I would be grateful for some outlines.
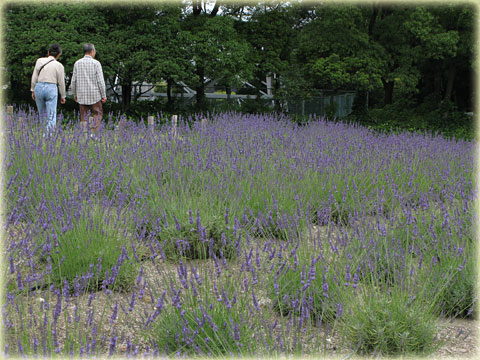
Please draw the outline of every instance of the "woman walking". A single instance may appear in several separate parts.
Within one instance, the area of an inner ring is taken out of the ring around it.
[[[35,100],[40,116],[42,126],[46,128],[46,133],[53,131],[56,126],[56,122],[58,91],[60,91],[61,103],[65,104],[66,93],[65,88],[64,68],[61,63],[57,61],[61,54],[62,50],[59,44],[56,43],[51,45],[48,51],[48,57],[45,57],[37,59],[33,73],[31,83],[32,99]]]

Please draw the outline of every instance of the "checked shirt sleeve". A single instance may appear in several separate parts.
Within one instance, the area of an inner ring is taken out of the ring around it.
[[[71,89],[73,93],[73,96],[76,97],[77,95],[76,83],[77,81],[77,66],[75,62],[74,66],[72,78],[71,83]]]
[[[106,98],[106,88],[104,79],[103,74],[102,67],[100,63],[101,62],[97,62],[97,69],[96,73],[97,79],[97,84],[102,98]]]

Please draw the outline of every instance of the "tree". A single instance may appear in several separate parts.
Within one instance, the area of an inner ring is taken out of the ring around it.
[[[206,107],[205,88],[208,81],[214,79],[222,81],[225,84],[235,85],[241,83],[241,80],[249,77],[251,73],[251,67],[248,61],[249,46],[247,42],[237,36],[234,26],[234,19],[224,16],[211,16],[212,14],[198,12],[198,7],[194,7],[193,13],[187,16],[183,24],[183,38],[190,59],[195,69],[195,75],[185,81],[192,85],[196,91],[196,108],[203,111]]]
[[[271,2],[271,3],[258,4],[250,7],[247,12],[249,15],[246,21],[242,21],[237,24],[237,29],[240,34],[251,46],[252,51],[248,55],[248,61],[255,66],[253,83],[257,89],[257,96],[260,96],[260,89],[267,76],[276,75],[274,79],[272,91],[274,95],[282,95],[280,79],[285,78],[287,73],[291,68],[290,64],[293,47],[296,36],[296,31],[294,28],[296,19],[296,15],[291,5]],[[279,109],[278,102],[276,102],[278,110]]]
[[[370,24],[371,28],[371,40],[384,49],[383,56],[387,65],[386,70],[382,76],[382,81],[385,95],[383,104],[391,104],[393,100],[393,93],[396,82],[405,91],[413,93],[418,92],[418,84],[422,77],[422,65],[426,62],[433,62],[435,67],[447,57],[455,56],[458,39],[458,32],[447,30],[442,28],[433,14],[424,7],[411,7],[388,5],[383,5],[373,8]],[[440,93],[441,72],[435,75],[435,92]]]
[[[155,35],[156,39],[154,47],[154,52],[156,57],[154,62],[150,81],[157,82],[161,80],[165,80],[167,84],[168,109],[173,106],[172,92],[172,88],[177,81],[188,78],[194,69],[189,57],[187,41],[184,34],[181,29],[182,13],[183,7],[171,5],[165,5],[157,10],[157,17],[155,21]]]
[[[443,6],[432,8],[418,7],[411,15],[406,25],[417,39],[417,46],[421,47],[423,55],[419,62],[423,76],[423,87],[432,92],[437,100],[450,101],[454,92],[454,88],[457,71],[467,75],[461,85],[471,89],[469,82],[472,67],[473,51],[473,8],[466,6]]]
[[[164,74],[161,70],[164,64],[167,48],[162,47],[172,34],[172,23],[170,17],[175,15],[158,7],[146,6],[121,6],[119,7],[107,7],[102,10],[109,25],[108,36],[108,45],[103,59],[105,59],[104,66],[111,86],[120,85],[122,92],[121,98],[123,106],[127,108],[132,101],[136,102],[142,93],[134,88],[134,82],[139,83],[156,81]],[[132,90],[136,91],[132,100]]]
[[[473,59],[473,8],[469,6],[407,6],[377,2],[363,5],[335,5],[316,3],[265,1],[257,4],[243,1],[225,3],[212,0],[189,0],[182,3],[141,6],[104,7],[74,4],[10,5],[6,8],[5,30],[8,90],[8,100],[30,100],[29,85],[35,61],[40,55],[45,57],[49,44],[59,42],[64,50],[60,60],[65,66],[67,86],[70,82],[74,62],[82,56],[81,47],[82,42],[94,42],[108,84],[122,86],[122,99],[117,91],[116,95],[126,108],[141,95],[136,84],[146,82],[155,85],[166,80],[169,105],[173,104],[171,90],[175,83],[183,81],[196,90],[196,110],[206,109],[205,89],[209,81],[215,80],[229,94],[232,87],[240,85],[246,80],[261,88],[267,75],[276,74],[272,90],[276,98],[311,97],[320,89],[340,89],[370,92],[377,104],[387,105],[405,97],[414,105],[435,98],[432,104],[453,101],[463,109],[471,109]]]
[[[347,90],[371,90],[381,86],[381,79],[385,67],[385,63],[381,56],[383,50],[369,41],[368,32],[364,16],[360,8],[356,6],[327,6],[321,5],[314,8],[310,15],[310,21],[304,26],[298,42],[297,61],[305,67],[305,74],[310,80],[313,87],[318,89]]]
[[[42,6],[32,5],[11,5],[6,8],[5,34],[7,71],[6,76],[9,86],[7,92],[7,96],[10,101],[23,101],[31,99],[30,94],[30,81],[36,59],[47,55],[49,45],[56,42],[61,45],[63,51],[59,61],[65,66],[66,83],[67,89],[70,84],[74,61],[83,56],[81,43],[86,42],[93,42],[101,55],[104,42],[103,34],[107,32],[107,26],[101,13],[95,6],[77,6],[62,4],[43,4]]]

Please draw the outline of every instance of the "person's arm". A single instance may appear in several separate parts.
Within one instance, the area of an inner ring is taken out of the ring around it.
[[[37,70],[39,63],[39,59],[37,59],[32,76],[31,83],[31,85],[32,99],[35,100],[35,96],[34,92],[38,79],[38,70]]]
[[[97,79],[97,85],[99,89],[102,98],[102,102],[105,103],[106,101],[106,87],[103,75],[102,67],[100,63],[100,62],[97,61],[97,69],[96,73]]]
[[[59,89],[61,99],[61,103],[64,104],[65,103],[66,93],[65,84],[64,67],[62,66],[60,66],[57,71],[57,81]]]

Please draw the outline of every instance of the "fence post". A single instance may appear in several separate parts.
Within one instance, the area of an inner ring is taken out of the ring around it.
[[[125,130],[126,124],[126,119],[122,117],[118,123],[116,127],[117,132],[123,132],[121,131]]]
[[[88,121],[81,121],[80,123],[82,132],[86,135],[86,134],[88,131]]]
[[[13,116],[13,106],[7,106],[7,120],[6,125],[11,127],[12,126]]]
[[[92,130],[93,127],[94,129],[94,121],[95,121],[94,117],[89,117],[88,122],[88,129],[91,130]]]
[[[173,137],[177,137],[177,126],[178,116],[176,115],[172,115],[172,127],[171,132],[172,130],[172,135]]]
[[[201,127],[203,131],[205,131],[207,126],[207,120],[206,118],[202,118],[201,123]]]
[[[154,116],[148,116],[148,128],[153,134],[154,130],[154,126],[155,126],[154,120]]]

